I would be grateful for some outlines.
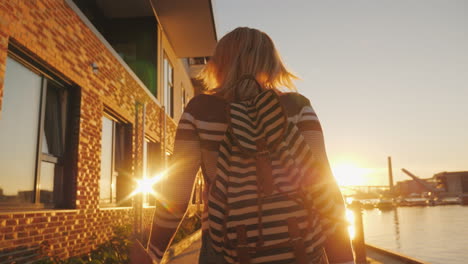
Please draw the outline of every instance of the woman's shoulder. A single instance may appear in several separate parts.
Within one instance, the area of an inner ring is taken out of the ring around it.
[[[224,111],[225,111],[227,102],[224,99],[214,95],[206,94],[199,94],[192,98],[187,105],[185,111],[190,114],[197,119],[206,119],[211,120],[213,119],[219,121],[223,120],[225,115]]]
[[[290,114],[294,115],[300,113],[303,109],[305,107],[311,107],[311,104],[308,98],[301,94],[296,92],[288,92],[286,93],[282,93],[280,96],[280,100],[283,105]]]
[[[207,109],[219,108],[220,107],[224,108],[226,104],[226,102],[224,99],[214,95],[206,94],[201,94],[194,96],[189,102],[187,106],[188,111],[189,110],[194,110],[199,111]]]
[[[286,101],[300,105],[310,105],[310,102],[308,98],[301,94],[297,92],[285,92],[281,94],[280,97],[282,100]]]

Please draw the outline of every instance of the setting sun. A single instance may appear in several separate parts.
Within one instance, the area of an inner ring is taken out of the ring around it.
[[[340,163],[333,166],[332,169],[333,174],[339,186],[363,185],[368,185],[368,181],[367,176],[371,173],[371,169],[367,168],[361,168],[351,163]]]

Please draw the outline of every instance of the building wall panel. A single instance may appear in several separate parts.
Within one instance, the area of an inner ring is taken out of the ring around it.
[[[3,90],[3,84],[9,40],[29,52],[32,57],[79,87],[81,92],[80,121],[78,134],[76,184],[71,210],[52,210],[18,211],[0,209],[0,252],[12,252],[26,248],[34,249],[42,246],[63,258],[86,253],[108,239],[111,235],[113,225],[133,224],[134,212],[131,207],[103,209],[99,205],[99,187],[102,117],[104,109],[110,109],[135,127],[142,128],[142,120],[135,121],[135,102],[146,104],[146,118],[145,123],[146,133],[154,140],[161,140],[163,115],[160,105],[121,64],[95,34],[81,19],[64,0],[0,0],[0,119]],[[180,106],[180,88],[182,82],[186,90],[192,91],[190,80],[181,62],[170,52],[176,70],[176,100],[174,104],[178,118]],[[133,130],[133,171],[141,168],[142,131]],[[168,119],[166,131],[167,147],[172,148],[176,125],[175,121]],[[147,208],[144,213],[144,230],[148,232],[153,209]],[[170,42],[164,41],[163,45],[157,45],[171,51]],[[99,68],[97,73],[93,72],[92,63],[96,64]]]

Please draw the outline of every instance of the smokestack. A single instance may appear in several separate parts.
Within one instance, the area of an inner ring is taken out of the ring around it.
[[[393,181],[392,164],[391,158],[389,155],[388,160],[388,170],[389,184],[390,192],[393,193],[394,185],[393,186]]]

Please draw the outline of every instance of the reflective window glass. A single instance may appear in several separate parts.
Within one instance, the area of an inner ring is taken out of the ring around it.
[[[148,172],[149,172],[147,167],[148,165],[148,143],[149,143],[147,139],[146,138],[143,142],[143,174],[142,176],[144,180],[148,179],[150,178],[148,174]],[[148,193],[144,193],[143,196],[143,204],[148,205],[149,195]]]
[[[150,178],[150,175],[148,175],[149,172],[147,166],[148,168],[148,146],[149,142],[146,138],[143,142],[143,177],[146,178]]]
[[[37,154],[37,145],[41,90],[41,77],[14,60],[8,57],[6,61],[6,67],[0,121],[0,202],[34,202],[35,169]]]
[[[56,173],[55,171],[56,167],[57,166],[53,163],[47,162],[42,161],[44,162],[41,162],[40,183],[40,202],[46,204],[52,204],[54,201],[54,181]]]
[[[161,144],[153,142],[145,138],[143,149],[143,161],[144,175],[149,179],[157,179],[162,171],[161,148]],[[147,205],[155,205],[156,198],[154,194],[149,194],[144,197],[144,203]],[[157,182],[153,187],[153,191],[156,191],[157,187]]]
[[[164,74],[163,72],[164,80],[164,97],[165,109],[167,114],[172,117],[174,116],[173,95],[174,91],[173,76],[173,68],[168,59],[166,57],[164,60],[164,68],[163,66]]]
[[[101,148],[101,166],[100,189],[100,203],[109,203],[113,202],[112,196],[116,197],[115,196],[115,192],[112,191],[113,181],[113,158],[114,126],[114,122],[106,117],[102,117],[102,139]]]

